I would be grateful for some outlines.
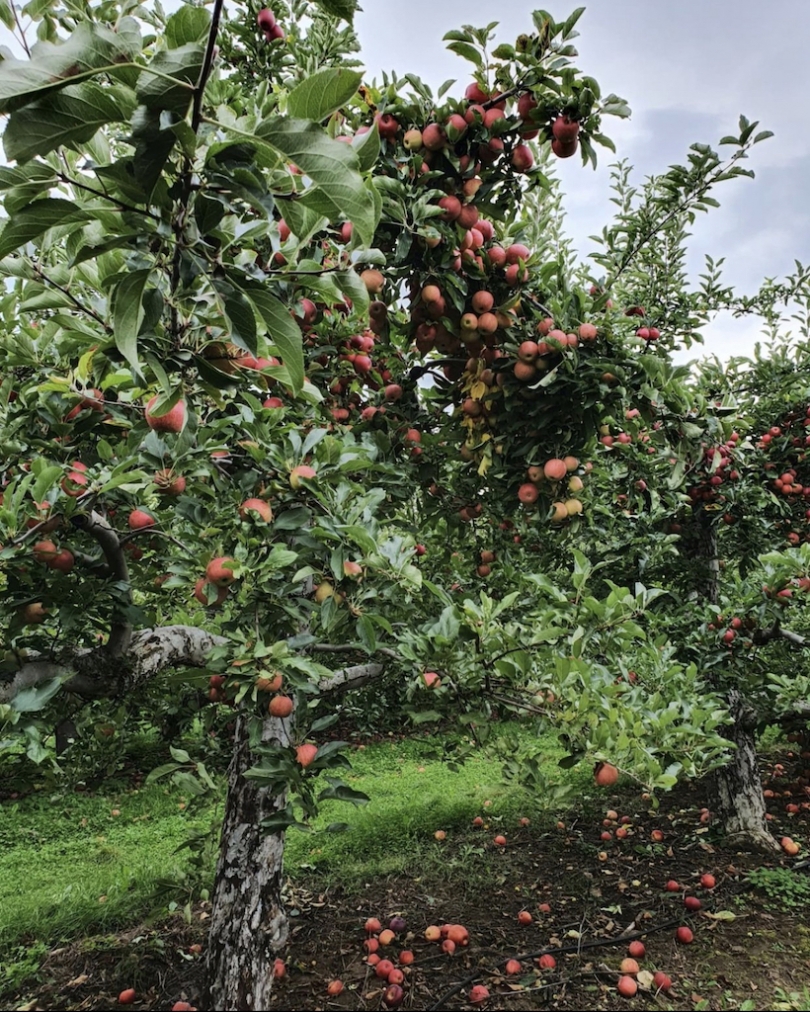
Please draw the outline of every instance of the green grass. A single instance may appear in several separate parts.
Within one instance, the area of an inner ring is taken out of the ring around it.
[[[132,924],[146,915],[165,913],[170,900],[182,905],[212,882],[214,853],[201,869],[193,866],[193,852],[180,848],[192,834],[204,834],[210,844],[215,838],[211,822],[221,814],[222,795],[182,812],[178,805],[186,799],[179,789],[162,781],[137,789],[109,780],[93,792],[41,791],[3,807],[0,828],[0,978],[8,968],[13,950],[21,944],[43,942],[50,945]],[[369,878],[407,872],[447,877],[445,854],[433,835],[436,829],[446,830],[449,839],[461,840],[475,815],[484,813],[493,833],[516,828],[517,816],[541,817],[543,804],[520,787],[504,787],[500,762],[482,755],[453,770],[435,756],[435,741],[427,738],[379,742],[350,752],[354,770],[344,778],[373,799],[362,808],[338,802],[327,802],[311,833],[292,830],[287,836],[286,869],[293,878],[314,873],[350,888]],[[555,740],[543,741],[544,753],[554,770],[561,752]],[[588,770],[557,771],[558,778],[590,780]],[[156,764],[167,758],[160,749],[143,752],[143,743],[134,747]],[[326,826],[337,821],[349,823],[349,832],[325,832]],[[483,842],[479,832],[470,844]]]

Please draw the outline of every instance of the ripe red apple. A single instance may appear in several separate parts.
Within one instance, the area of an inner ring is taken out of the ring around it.
[[[327,986],[327,994],[331,996],[337,996],[343,993],[344,985],[342,981],[338,979],[336,979],[329,982]]]
[[[625,997],[633,997],[637,994],[638,988],[637,982],[630,976],[625,975],[619,978],[617,989],[620,994]]]
[[[168,433],[178,433],[182,431],[186,421],[186,405],[184,400],[179,399],[169,411],[159,416],[154,414],[152,410],[159,400],[158,394],[147,402],[145,409],[145,420],[150,429],[154,431]]]
[[[228,587],[235,579],[233,568],[236,564],[234,559],[230,557],[216,557],[207,564],[206,571],[206,576],[208,581],[220,587]]]
[[[422,130],[422,138],[423,146],[429,151],[439,151],[445,146],[447,138],[444,130],[438,123],[430,123]]]
[[[525,926],[530,924],[533,922],[533,918],[530,912],[526,910],[523,910],[518,913],[517,917],[519,924]]]
[[[302,480],[313,480],[317,477],[317,473],[315,469],[308,465],[298,465],[291,470],[289,477],[289,483],[294,490],[298,490],[301,486]]]
[[[696,897],[691,895],[684,898],[684,904],[687,910],[694,912],[700,910],[702,905],[700,900]]]
[[[550,953],[546,953],[538,958],[538,965],[541,970],[552,970],[556,968],[556,959]]]
[[[644,957],[646,953],[645,945],[639,940],[634,940],[628,944],[628,954],[635,959],[640,959]]]
[[[136,996],[136,992],[134,988],[124,989],[119,995],[118,998],[118,1004],[130,1004],[134,1002]]]
[[[318,747],[313,744],[306,743],[296,747],[296,760],[301,766],[305,768],[311,765],[317,755]]]
[[[521,119],[526,120],[530,118],[531,113],[537,106],[537,102],[534,96],[531,92],[525,92],[519,96],[517,107],[517,112]]]
[[[552,152],[559,158],[567,158],[573,156],[578,151],[578,142],[576,141],[569,144],[565,144],[556,138],[554,138],[551,143]]]
[[[425,555],[427,551],[426,547],[422,544],[417,544],[414,548],[414,552],[419,558]]]
[[[70,573],[74,567],[75,561],[74,555],[68,549],[61,549],[53,558],[49,560],[47,564],[49,568],[66,573]]]
[[[431,671],[425,671],[422,676],[422,680],[426,688],[431,689],[436,689],[440,687],[441,683],[440,676],[435,672]]]
[[[171,1012],[196,1012],[196,1007],[185,1001],[178,1001],[173,1004]]]
[[[131,530],[139,530],[148,528],[154,526],[156,522],[154,517],[142,510],[136,509],[129,514],[128,521],[128,525]]]
[[[241,505],[238,511],[239,515],[242,520],[249,520],[252,514],[268,523],[272,521],[273,517],[272,510],[269,503],[265,500],[257,498],[247,498]]]
[[[520,144],[515,147],[512,153],[511,162],[514,169],[520,173],[526,173],[534,166],[534,159],[532,151],[528,145]]]
[[[72,498],[77,498],[84,492],[86,487],[89,483],[89,479],[83,471],[75,470],[71,470],[63,479],[61,483],[61,487],[64,493]]]
[[[482,1005],[487,1001],[490,996],[490,993],[484,985],[475,985],[470,989],[469,996],[469,1003],[475,1005]]]
[[[671,978],[665,973],[657,970],[653,977],[654,986],[658,989],[666,992],[670,990],[672,986]]]
[[[462,206],[461,202],[458,197],[451,195],[447,195],[438,200],[438,205],[443,208],[443,214],[440,216],[442,221],[449,222],[455,221],[459,216],[461,212]]]
[[[386,140],[395,140],[399,129],[399,123],[394,116],[389,113],[379,113],[374,117],[378,127],[380,137]]]
[[[228,596],[229,592],[227,587],[216,587],[217,592],[215,598],[209,606],[207,591],[208,587],[215,586],[203,578],[201,578],[196,581],[193,597],[205,606],[218,607],[223,603]]]
[[[515,959],[510,959],[506,962],[505,969],[505,973],[508,975],[515,975],[521,973],[523,969],[522,963]]]
[[[415,957],[413,952],[410,950],[404,950],[400,952],[398,957],[400,964],[405,965],[413,965]]]
[[[494,837],[493,841],[496,846],[503,847],[507,846],[507,840],[505,836],[501,834]]]
[[[676,941],[682,944],[690,944],[693,942],[694,936],[690,928],[686,926],[679,926],[676,932]]]
[[[390,984],[385,990],[383,994],[383,1002],[387,1008],[396,1008],[401,1004],[404,999],[404,991],[400,984]]]
[[[484,92],[476,80],[469,84],[465,90],[465,99],[472,103],[480,104],[488,101],[490,97],[488,93]]]
[[[623,959],[620,965],[620,972],[629,975],[634,975],[638,974],[640,968],[638,963],[634,958],[628,957]]]
[[[373,934],[380,931],[382,926],[380,920],[374,917],[371,917],[366,920],[364,927],[369,934]]]
[[[608,763],[600,762],[595,766],[594,778],[597,785],[605,787],[614,785],[617,781],[620,773],[616,767]]]
[[[712,874],[706,873],[701,876],[700,884],[707,889],[714,889],[716,885],[716,879]]]
[[[665,885],[665,891],[670,892],[678,892],[682,889],[679,884],[676,880],[669,880]]]
[[[43,540],[35,543],[32,550],[33,557],[36,561],[49,564],[55,559],[58,553],[57,547],[53,541],[47,540]]]
[[[572,120],[566,115],[561,115],[557,117],[552,125],[552,134],[555,139],[563,144],[571,144],[577,141],[580,129],[579,122]]]

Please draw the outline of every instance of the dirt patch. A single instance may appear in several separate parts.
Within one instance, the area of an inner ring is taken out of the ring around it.
[[[496,1010],[581,1009],[609,1010],[629,1007],[615,989],[630,938],[639,938],[646,947],[640,970],[666,972],[674,982],[671,993],[658,992],[643,972],[633,1007],[643,1009],[771,1009],[789,992],[803,990],[810,978],[810,933],[799,900],[806,870],[791,871],[781,858],[722,849],[690,801],[694,794],[685,788],[673,793],[654,814],[637,798],[609,796],[604,806],[568,826],[507,826],[508,846],[496,847],[488,825],[446,839],[435,866],[418,875],[373,881],[350,893],[315,879],[290,885],[291,936],[284,978],[278,981],[272,1005],[281,1011],[382,1009],[385,984],[367,963],[365,920],[373,915],[384,923],[399,915],[407,922],[392,945],[378,952],[403,970],[404,1008],[416,1010],[470,1008],[468,997],[472,984],[485,984],[492,994],[485,1008]],[[187,924],[181,915],[119,934],[89,938],[46,955],[36,984],[4,998],[6,1008],[100,1010],[116,1007],[120,990],[136,988],[135,1009],[169,1009],[177,1000],[200,1000],[204,959],[206,908],[200,904]],[[770,799],[776,832],[807,840],[808,810],[787,816],[783,790]],[[424,937],[427,926],[464,924],[470,942],[450,956]],[[753,890],[746,879],[749,872],[764,867],[776,873],[769,892]],[[695,935],[692,944],[679,944],[674,936],[679,925],[688,925]],[[553,969],[541,969],[536,958],[550,949],[557,963]],[[327,996],[327,983],[340,979],[346,988],[339,996]],[[519,972],[506,975],[505,964],[509,957],[521,961]],[[413,965],[400,965],[400,950],[413,951]],[[713,890],[700,885],[704,873],[716,876]],[[686,910],[686,896],[700,900],[700,910]],[[620,817],[602,825],[610,806]],[[522,910],[531,913],[531,923],[518,922]],[[679,889],[667,892],[666,882],[677,882]]]

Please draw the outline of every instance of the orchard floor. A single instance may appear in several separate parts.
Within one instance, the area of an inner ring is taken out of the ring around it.
[[[468,1009],[467,994],[473,983],[485,983],[492,995],[485,1008],[498,1010],[591,1009],[731,1010],[810,1009],[810,874],[782,858],[724,850],[700,821],[695,789],[674,791],[653,814],[637,795],[606,795],[604,803],[559,829],[553,821],[488,825],[450,830],[445,841],[431,843],[433,858],[425,861],[418,875],[379,876],[348,891],[300,871],[288,889],[292,923],[286,975],[277,983],[272,1007],[283,1011],[381,1009],[383,987],[363,960],[364,921],[374,915],[385,923],[395,914],[404,916],[408,926],[392,948],[394,964],[400,948],[413,949],[416,961],[406,969],[404,1009]],[[179,999],[198,1002],[204,958],[189,947],[205,944],[206,904],[196,904],[187,924],[180,915],[71,943],[43,954],[37,982],[3,994],[3,1008],[87,1010],[115,1009],[120,989],[136,987],[135,1009],[168,1009]],[[634,999],[621,998],[616,989],[619,965],[633,936],[642,936],[648,952],[639,962],[643,971],[664,970],[674,981],[669,995],[642,986]],[[449,957],[423,937],[426,925],[460,922],[469,929],[470,946]],[[777,833],[788,832],[806,847],[810,821],[806,810],[788,820],[783,797],[770,800]],[[631,834],[623,840],[599,841],[606,808],[631,817]],[[532,956],[558,948],[556,970],[541,972]],[[506,978],[501,971],[506,958],[523,957],[523,972]],[[689,924],[695,933],[692,945],[676,944],[675,931],[679,924]],[[683,903],[684,893],[700,897],[702,910],[688,914]],[[327,983],[339,977],[346,987],[339,997],[326,997]],[[699,879],[707,871],[717,877],[715,890],[701,889]],[[492,842],[497,831],[509,838],[505,849]],[[516,915],[526,909],[534,921],[521,926]],[[665,892],[665,882],[675,879],[681,891]],[[654,828],[665,833],[662,843],[650,842]]]

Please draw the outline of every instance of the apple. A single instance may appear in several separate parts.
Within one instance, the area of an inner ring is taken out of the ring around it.
[[[525,926],[530,924],[533,922],[533,918],[530,912],[526,910],[523,910],[518,913],[517,917],[519,924]]]
[[[670,977],[662,971],[656,971],[653,977],[654,986],[658,989],[666,992],[670,990],[672,986],[672,982]]]
[[[259,498],[247,498],[240,506],[238,510],[239,515],[242,520],[249,520],[252,514],[269,523],[273,518],[272,509],[267,501]]]
[[[170,469],[163,469],[155,473],[153,480],[159,493],[163,495],[174,497],[181,495],[185,491],[186,485],[186,478],[181,475],[174,475]]]
[[[61,482],[61,488],[66,495],[72,498],[76,498],[81,496],[89,482],[87,475],[82,471],[74,470],[68,472]]]
[[[525,144],[519,144],[513,150],[511,158],[511,163],[516,172],[525,173],[529,171],[534,165],[534,158],[531,148]]]
[[[616,767],[608,763],[600,762],[595,766],[594,778],[597,785],[605,787],[614,785],[617,781],[620,773]]]
[[[676,941],[682,944],[690,944],[693,942],[694,936],[690,928],[686,926],[679,926],[676,932]]]
[[[426,126],[422,132],[422,142],[424,147],[429,151],[439,151],[445,146],[447,138],[444,130],[438,123],[431,123]]]
[[[620,965],[620,970],[621,974],[634,975],[638,974],[640,968],[638,963],[634,958],[628,957],[623,959]]]
[[[124,989],[119,995],[118,998],[118,1004],[132,1004],[134,1001],[136,996],[136,992],[134,988]]]
[[[49,565],[55,559],[58,554],[58,550],[56,545],[53,541],[47,540],[37,541],[33,546],[32,553],[35,560]]]
[[[301,482],[305,480],[313,480],[317,477],[317,473],[315,469],[308,465],[298,465],[291,470],[289,477],[289,481],[290,485],[294,490],[298,490],[301,486]]]
[[[74,567],[75,559],[72,553],[68,549],[63,549],[56,554],[47,564],[49,568],[66,573],[70,573]]]
[[[380,931],[382,926],[378,918],[371,917],[366,920],[364,927],[369,934],[373,934]]]
[[[578,146],[577,140],[570,144],[566,144],[555,138],[554,138],[551,143],[552,152],[559,158],[567,158],[572,156],[577,152]]]
[[[415,128],[407,131],[404,136],[403,141],[404,147],[408,150],[417,150],[423,146],[423,136],[421,130]]]
[[[260,30],[266,34],[272,30],[276,24],[276,20],[273,11],[268,8],[261,9],[257,16],[257,24]]]
[[[434,838],[438,841],[444,841],[446,838],[446,831],[442,830],[436,830],[434,833]]]
[[[35,625],[40,624],[46,620],[48,612],[40,602],[34,602],[26,605],[18,609],[18,613],[24,624],[31,625]]]
[[[270,715],[279,718],[286,718],[292,713],[294,706],[294,701],[289,696],[283,695],[277,695],[272,698],[268,706],[268,711]]]
[[[128,525],[131,530],[139,530],[149,528],[155,525],[156,521],[151,515],[140,509],[136,509],[129,514],[128,521]]]
[[[701,886],[707,889],[714,889],[716,885],[716,880],[714,876],[710,873],[706,873],[701,876],[700,882]]]
[[[311,765],[317,755],[318,749],[317,745],[304,743],[296,747],[296,760],[301,766],[305,768]]]
[[[440,676],[435,672],[427,671],[422,674],[422,680],[426,688],[431,689],[436,689],[440,687],[441,683]]]
[[[344,985],[342,981],[338,979],[336,979],[329,982],[327,986],[327,994],[330,996],[337,996],[343,993]]]
[[[577,141],[580,129],[580,123],[571,119],[567,116],[561,115],[557,117],[552,125],[552,134],[555,140],[561,143],[570,145]]]
[[[402,987],[398,984],[394,983],[389,985],[385,990],[383,994],[383,1002],[387,1008],[396,1008],[401,1004],[404,999],[404,992]]]
[[[645,944],[638,940],[634,940],[628,944],[628,954],[635,959],[640,959],[644,957],[646,953]]]
[[[701,909],[702,903],[696,896],[684,896],[684,906],[691,912],[696,912]]]
[[[676,880],[669,880],[665,885],[665,891],[670,892],[678,892],[682,889],[679,884]]]
[[[415,958],[414,953],[410,950],[404,950],[399,953],[399,962],[403,965],[412,965]]]
[[[161,415],[155,415],[152,410],[160,398],[156,395],[149,400],[145,407],[145,420],[151,430],[164,433],[180,433],[185,426],[187,413],[185,401],[180,398],[169,411]]]
[[[624,997],[632,997],[636,995],[638,990],[637,982],[630,976],[625,975],[625,976],[620,977],[617,986],[618,992]]]
[[[538,958],[538,965],[541,970],[552,970],[556,968],[556,959],[550,953],[546,953]]]
[[[380,137],[386,140],[395,141],[399,128],[399,123],[394,116],[389,113],[379,113],[374,117],[377,124]]]
[[[385,277],[379,270],[373,269],[367,269],[362,272],[360,276],[369,294],[374,295],[379,295],[383,290],[385,283]]]
[[[503,847],[507,846],[507,840],[505,836],[500,834],[495,836],[493,841],[496,846]]]
[[[281,958],[275,958],[273,966],[273,977],[276,979],[282,979],[286,974],[286,966],[284,962]]]
[[[469,996],[469,1002],[474,1005],[482,1005],[487,1001],[490,996],[489,990],[483,985],[475,985],[470,989]]]
[[[206,577],[209,582],[214,584],[219,587],[227,587],[234,582],[236,577],[233,572],[233,568],[236,564],[235,560],[231,557],[216,557],[209,562],[206,568]]]

